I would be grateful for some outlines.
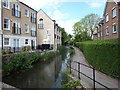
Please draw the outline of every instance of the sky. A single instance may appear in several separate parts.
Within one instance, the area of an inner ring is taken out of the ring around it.
[[[41,9],[47,14],[54,20],[56,20],[56,21],[60,27],[66,28],[65,29],[65,31],[69,34],[73,34],[73,28],[72,28],[74,24],[75,23],[79,21],[80,21],[80,19],[85,17],[85,16],[89,14],[94,13],[99,15],[99,17],[103,17],[103,14],[105,6],[106,0],[19,0],[21,1],[28,5],[34,9],[38,11]]]

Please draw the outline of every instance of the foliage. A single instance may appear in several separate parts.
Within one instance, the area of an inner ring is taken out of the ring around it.
[[[5,54],[5,49],[4,49],[1,51],[2,55]]]
[[[11,74],[11,72],[16,71],[27,69],[32,67],[32,64],[38,61],[42,61],[42,59],[48,60],[48,59],[53,57],[59,52],[57,51],[55,52],[51,51],[50,52],[46,52],[42,55],[39,53],[33,52],[33,53],[29,55],[29,54],[22,53],[18,54],[15,54],[11,57],[9,62],[4,62],[2,66],[3,73],[3,77],[4,76]],[[63,48],[59,48],[60,53],[61,51],[62,50],[66,48],[64,46],[60,46]]]
[[[57,49],[60,53],[64,51],[66,51],[66,47],[64,46],[59,46]]]
[[[79,80],[75,81],[71,79],[68,75],[69,75],[69,71],[67,70],[65,71],[64,71],[60,74],[62,74],[62,83],[61,88],[76,88],[76,86],[81,86],[80,83],[80,81]]]
[[[112,39],[110,40],[101,40],[91,41],[81,42],[77,42],[76,45],[78,47],[82,50],[85,55],[87,60],[88,60],[89,64],[93,65],[94,67],[104,71],[112,74],[117,75],[119,76],[120,74],[120,54],[119,56],[120,52],[119,54],[120,48],[120,39]]]
[[[32,48],[29,46],[27,46],[26,49],[28,51]]]
[[[83,18],[78,22],[75,23],[73,27],[73,29],[75,36],[75,41],[84,41],[91,40],[93,35],[93,33],[96,29],[97,19],[98,21],[98,15],[96,14],[90,14],[88,15]]]
[[[25,51],[27,49],[24,47],[22,47],[22,51]]]
[[[70,51],[69,49],[70,55],[74,55],[75,54],[75,50],[71,45],[70,47]]]
[[[10,54],[11,50],[9,49],[7,49],[6,54]]]

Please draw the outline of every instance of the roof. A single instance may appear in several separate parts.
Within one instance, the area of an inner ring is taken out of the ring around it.
[[[36,13],[37,11],[26,4],[20,1],[21,0],[15,0],[27,7],[35,11]]]
[[[41,11],[43,11],[44,14],[50,19],[54,22],[56,21],[54,20],[52,20],[41,8],[37,13]]]

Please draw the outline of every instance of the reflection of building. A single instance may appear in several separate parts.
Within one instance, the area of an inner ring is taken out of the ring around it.
[[[55,21],[50,18],[44,11],[40,9],[37,14],[37,24],[38,22],[37,26],[37,30],[38,28],[37,33],[37,37],[38,45],[46,44],[50,44],[51,46],[52,49],[53,47],[56,51],[56,49],[58,45],[61,45],[61,31],[58,26],[55,22]]]
[[[98,21],[97,30],[97,40],[109,39],[120,38],[120,0],[113,0],[111,1],[107,0],[103,16],[103,19],[102,19]]]
[[[4,49],[7,48],[12,48],[16,50],[17,51],[21,50],[20,49],[20,47],[27,46],[29,46],[33,48],[31,49],[35,49],[36,43],[36,21],[37,11],[36,11],[30,7],[23,3],[17,0],[15,2],[11,2],[8,0],[3,0],[2,5],[2,23],[3,39],[3,45]]]

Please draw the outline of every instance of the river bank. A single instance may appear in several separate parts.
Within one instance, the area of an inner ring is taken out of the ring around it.
[[[34,64],[32,68],[26,70],[21,72],[22,73],[15,73],[11,75],[4,78],[3,77],[3,82],[4,82],[11,85],[16,87],[19,88],[59,88],[59,84],[61,84],[61,73],[60,73],[64,68],[67,65],[64,63],[68,63],[67,62],[70,58],[69,48],[68,47],[66,51],[65,49],[61,51],[63,52],[62,53],[57,55],[54,57],[49,58],[48,62],[42,62],[44,63],[39,62]]]

